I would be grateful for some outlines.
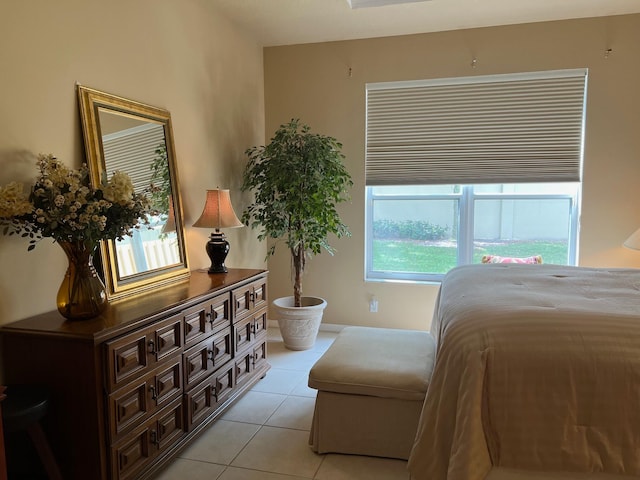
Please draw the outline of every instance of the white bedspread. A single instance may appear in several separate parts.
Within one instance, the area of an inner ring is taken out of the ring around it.
[[[460,267],[453,270],[443,280],[434,317],[433,331],[438,341],[437,357],[409,466],[412,480],[483,480],[493,467],[556,472],[599,472],[640,476],[640,270],[622,269],[595,269],[546,265],[516,265],[492,264]]]

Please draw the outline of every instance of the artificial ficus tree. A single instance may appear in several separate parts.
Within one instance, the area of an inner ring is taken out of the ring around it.
[[[350,199],[349,188],[354,184],[343,163],[344,156],[341,152],[342,144],[332,137],[311,133],[309,125],[301,124],[298,119],[292,119],[289,123],[281,125],[268,145],[253,147],[245,150],[249,160],[244,172],[242,191],[254,191],[254,200],[243,213],[242,219],[245,224],[260,229],[258,240],[272,239],[284,241],[291,254],[293,275],[294,303],[297,308],[302,305],[302,279],[308,259],[324,250],[333,255],[334,249],[329,245],[328,236],[333,233],[336,237],[349,236],[350,232],[339,216],[336,205]],[[268,248],[267,258],[275,252],[277,241]]]

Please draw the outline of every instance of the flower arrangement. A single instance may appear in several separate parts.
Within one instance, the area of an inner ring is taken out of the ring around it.
[[[43,237],[51,237],[57,242],[82,242],[91,249],[96,246],[99,240],[112,239],[120,239],[132,233],[132,229],[138,228],[142,225],[149,225],[148,214],[151,214],[151,202],[146,192],[141,194],[135,193],[131,180],[126,173],[116,172],[108,179],[103,179],[101,186],[97,188],[91,185],[88,168],[85,163],[79,170],[70,169],[52,155],[40,154],[36,162],[40,172],[28,195],[24,193],[24,185],[13,181],[4,187],[0,187],[0,225],[4,226],[2,233],[6,235],[18,234],[31,239],[28,250],[32,250]]]

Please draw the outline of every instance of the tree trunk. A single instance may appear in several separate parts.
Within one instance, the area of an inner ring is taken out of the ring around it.
[[[293,284],[294,288],[294,307],[302,307],[301,297],[302,299],[302,276],[304,272],[305,260],[305,250],[301,245],[296,248],[292,248],[291,251],[294,269],[294,280]]]

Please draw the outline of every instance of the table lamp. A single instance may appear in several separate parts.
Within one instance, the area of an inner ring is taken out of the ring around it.
[[[211,233],[210,238],[206,245],[206,251],[211,261],[211,265],[207,273],[226,273],[227,269],[224,262],[230,248],[225,236],[220,230],[222,228],[234,228],[244,226],[237,217],[233,209],[230,198],[229,190],[223,189],[216,189],[214,190],[207,190],[206,201],[202,214],[193,225],[194,227],[209,228],[215,228],[215,232]]]

